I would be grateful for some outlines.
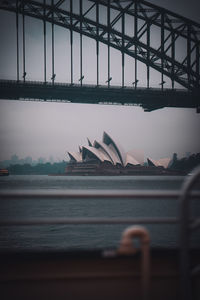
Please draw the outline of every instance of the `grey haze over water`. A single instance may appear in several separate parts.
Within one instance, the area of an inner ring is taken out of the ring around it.
[[[200,116],[192,109],[178,109],[166,108],[149,113],[144,112],[138,107],[114,106],[79,104],[45,103],[10,101],[2,101],[0,103],[0,160],[9,159],[12,155],[16,154],[21,158],[31,156],[35,159],[42,157],[48,158],[51,154],[56,159],[67,159],[66,151],[77,151],[79,145],[84,145],[87,143],[86,138],[101,140],[102,136],[104,130],[108,132],[115,140],[122,144],[126,151],[136,148],[144,150],[146,157],[158,158],[171,156],[175,151],[180,156],[185,156],[186,152],[196,153],[200,151],[200,141],[199,137],[200,121]],[[13,48],[13,41],[15,34],[15,20],[12,14],[0,11],[0,78],[15,78],[15,72],[11,66],[15,64],[15,52]],[[194,20],[200,23],[199,12],[199,2],[195,0],[187,1],[176,0],[172,1],[156,0],[152,0],[151,2]],[[38,26],[37,20],[32,20],[31,29],[26,32],[29,50],[33,55],[33,60],[42,47],[37,45],[37,39],[41,38],[42,36]],[[119,81],[117,65],[118,56],[113,52],[112,72],[116,77],[116,83]],[[62,65],[62,61],[57,59],[57,72],[61,74],[60,81],[64,81],[66,71]],[[57,45],[56,51],[59,53],[62,44],[60,41],[65,35],[67,31],[56,29],[58,34]],[[92,63],[87,59],[87,72],[93,74],[91,69]],[[29,66],[33,71],[34,76],[37,72],[37,63],[36,67],[27,62]],[[134,72],[130,69],[128,75]],[[157,81],[155,73],[155,85]],[[128,58],[126,63],[129,64]]]

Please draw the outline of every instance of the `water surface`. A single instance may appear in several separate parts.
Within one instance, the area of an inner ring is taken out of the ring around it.
[[[0,207],[0,219],[12,218],[16,218],[20,219],[66,217],[74,218],[83,217],[107,217],[111,218],[142,217],[175,217],[179,214],[178,207],[178,202],[174,200],[161,199],[157,200],[139,199],[131,200],[123,199],[79,199],[75,200],[71,199],[65,200],[54,199],[48,200],[1,200]],[[60,250],[117,247],[119,242],[122,231],[128,226],[126,225],[46,225],[28,226],[4,227],[0,228],[0,249],[31,250],[37,249],[42,250]],[[72,189],[83,190],[103,189],[146,190],[178,190],[182,187],[184,176],[47,176],[33,175],[25,176],[19,175],[13,176],[0,178],[0,190],[32,190],[36,191],[47,190],[68,190]],[[178,243],[178,226],[174,225],[146,225],[150,233],[152,246],[157,247],[176,247]]]

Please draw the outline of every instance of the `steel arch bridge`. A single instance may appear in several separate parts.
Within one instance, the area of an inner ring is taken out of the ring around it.
[[[43,0],[39,1],[23,0],[0,0],[0,9],[13,12],[16,16],[16,31],[17,51],[16,55],[17,59],[16,82],[0,81],[0,88],[4,97],[10,98],[17,94],[16,98],[25,97],[38,97],[44,100],[52,98],[77,102],[81,95],[83,102],[97,103],[102,102],[117,102],[122,99],[121,103],[136,104],[141,104],[151,109],[165,106],[200,107],[199,93],[200,87],[200,24],[143,0],[78,0],[78,9],[74,10],[74,0]],[[44,84],[26,81],[25,38],[25,16],[31,17],[42,20],[43,24],[44,54]],[[71,64],[71,83],[62,86],[55,82],[54,31],[55,24],[70,30]],[[83,35],[96,40],[96,84],[93,88],[83,85],[83,48],[82,41]],[[111,86],[110,57],[110,47],[120,50],[121,56],[121,90]],[[75,86],[73,76],[73,32],[80,33],[80,84]],[[100,43],[107,45],[107,88],[99,88],[99,48]],[[52,59],[51,66],[52,72],[51,83],[47,83],[47,53],[46,26],[47,22],[51,23],[52,41]],[[125,54],[134,59],[134,87],[126,90],[124,78],[125,68]],[[20,82],[19,40],[19,15],[22,15],[23,69],[23,80]],[[143,63],[146,67],[146,89],[138,89],[138,61]],[[150,68],[159,72],[161,77],[160,90],[150,90]],[[157,33],[158,47],[153,46],[151,40],[154,29]],[[171,91],[164,89],[165,77],[171,79]],[[186,90],[181,93],[174,89],[176,82]],[[180,43],[182,43],[183,52],[180,59],[177,54],[180,49]],[[106,16],[101,13],[102,7],[106,12]],[[128,17],[132,19],[131,24],[127,22]]]

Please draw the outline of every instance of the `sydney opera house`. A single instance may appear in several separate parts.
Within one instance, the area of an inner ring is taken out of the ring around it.
[[[88,138],[88,145],[80,147],[78,152],[68,152],[70,160],[66,168],[66,175],[141,175],[166,174],[170,159],[167,158],[158,160],[153,160],[148,157],[146,165],[144,162],[144,155],[142,151],[134,150],[130,151],[126,153],[122,147],[112,139],[113,138],[104,131],[102,141],[95,140],[92,144]]]

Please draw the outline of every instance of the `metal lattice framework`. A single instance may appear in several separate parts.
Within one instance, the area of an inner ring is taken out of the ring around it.
[[[99,83],[99,43],[103,43],[107,45],[108,49],[108,85],[110,85],[110,46],[120,51],[122,56],[122,87],[124,83],[125,54],[135,59],[135,88],[137,88],[137,61],[140,61],[146,65],[147,71],[147,87],[149,87],[150,77],[150,67],[161,73],[161,88],[163,89],[165,75],[171,79],[173,89],[175,82],[190,90],[194,90],[199,89],[200,83],[200,25],[188,19],[143,0],[120,1],[104,0],[79,0],[79,13],[74,13],[72,0],[43,0],[39,1],[23,0],[0,0],[0,9],[16,12],[17,36],[17,75],[19,81],[19,52],[18,29],[18,15],[22,13],[23,21],[23,53],[25,53],[24,19],[26,15],[43,20],[44,26],[44,80],[46,83],[46,22],[52,23],[52,83],[55,79],[54,68],[54,25],[62,26],[70,30],[71,44],[71,83],[73,83],[73,32],[80,32],[80,82],[82,86],[83,75],[82,70],[82,34],[96,40],[97,69],[97,86]],[[158,33],[157,37],[158,47],[153,47],[151,42],[152,32],[156,29]],[[178,60],[177,55],[180,39],[183,45],[185,56]],[[23,61],[24,81],[26,76],[25,61],[25,54],[24,55]],[[100,11],[103,8],[106,13],[106,23],[105,18]],[[126,20],[131,17],[132,19],[131,25],[127,24]],[[128,34],[127,26],[132,27],[132,32]],[[85,2],[87,2],[87,9],[84,9]]]

